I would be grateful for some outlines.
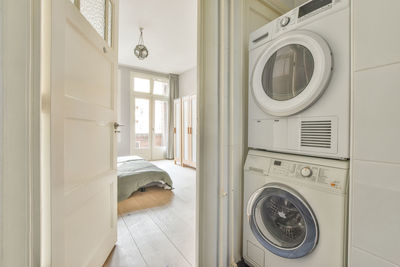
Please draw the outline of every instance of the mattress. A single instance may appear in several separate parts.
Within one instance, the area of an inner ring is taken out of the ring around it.
[[[169,174],[165,171],[159,168],[153,164],[137,156],[130,156],[126,157],[119,157],[117,161],[118,173],[118,201],[121,201],[130,197],[132,193],[136,191],[141,188],[155,185],[160,186],[166,189],[172,189],[173,184]]]

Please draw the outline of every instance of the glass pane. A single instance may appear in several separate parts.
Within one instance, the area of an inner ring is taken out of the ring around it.
[[[288,100],[293,98],[300,94],[308,85],[312,77],[314,69],[314,60],[310,51],[304,46],[296,44],[292,44],[283,47],[276,51],[268,60],[264,68],[262,75],[262,83],[265,93],[271,98],[275,100],[282,101]]]
[[[135,147],[138,149],[144,148],[148,148],[149,146],[149,99],[137,98],[135,98]]]
[[[167,142],[166,137],[167,139],[167,135],[168,113],[168,103],[167,101],[155,100],[154,103],[154,146],[159,147],[165,147]]]
[[[195,162],[196,162],[196,128],[197,124],[196,109],[196,98],[192,98],[191,102],[192,114],[191,123],[192,121],[192,132],[191,130],[192,136],[192,161]]]
[[[184,145],[183,152],[183,159],[188,160],[189,160],[189,133],[188,135],[189,121],[190,117],[189,116],[189,101],[183,101],[183,141]]]
[[[105,30],[105,0],[80,0],[80,10],[82,14],[89,22],[104,40]]]
[[[181,139],[180,141],[181,133],[181,113],[180,104],[178,103],[176,104],[175,105],[175,125],[176,129],[175,136],[175,158],[180,158],[181,150]]]
[[[283,197],[287,192],[280,194],[278,189],[270,189],[271,191],[262,199],[257,204],[255,214],[256,223],[263,236],[278,247],[285,248],[294,248],[300,245],[304,241],[306,234],[306,223],[301,213],[291,201],[287,198]]]
[[[107,27],[108,43],[109,47],[112,47],[112,28],[113,10],[113,5],[110,0],[107,1],[108,5],[108,16]]]
[[[134,77],[134,91],[139,92],[150,93],[150,81],[151,80],[142,78]]]
[[[169,83],[158,81],[154,81],[154,83],[153,94],[157,95],[161,95],[168,96],[169,91],[168,84]]]

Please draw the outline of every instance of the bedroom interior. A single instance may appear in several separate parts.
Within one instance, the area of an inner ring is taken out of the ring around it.
[[[118,108],[117,112],[118,122],[116,126],[118,185],[118,241],[104,266],[161,266],[161,264],[172,266],[195,266],[196,169],[197,89],[196,45],[197,41],[197,4],[195,0],[185,2],[177,0],[164,7],[153,8],[159,1],[120,1],[119,46],[117,97]],[[175,19],[170,19],[175,11]],[[175,54],[174,49],[178,49],[179,53]],[[176,28],[176,33],[169,31]]]

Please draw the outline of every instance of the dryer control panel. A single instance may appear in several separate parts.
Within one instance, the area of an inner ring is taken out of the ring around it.
[[[277,159],[273,159],[269,172],[269,176],[275,176],[285,178],[291,178],[295,179],[299,182],[309,183],[316,186],[333,191],[340,193],[346,193],[347,187],[347,179],[348,173],[347,169],[343,169],[323,166],[299,162],[288,161]]]

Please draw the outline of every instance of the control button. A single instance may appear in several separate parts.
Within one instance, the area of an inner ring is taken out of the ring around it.
[[[310,177],[312,175],[312,171],[309,167],[305,167],[301,169],[301,175],[304,177]]]
[[[283,28],[284,27],[288,25],[290,21],[290,17],[289,17],[285,16],[287,17],[282,18],[280,22],[280,24]]]

